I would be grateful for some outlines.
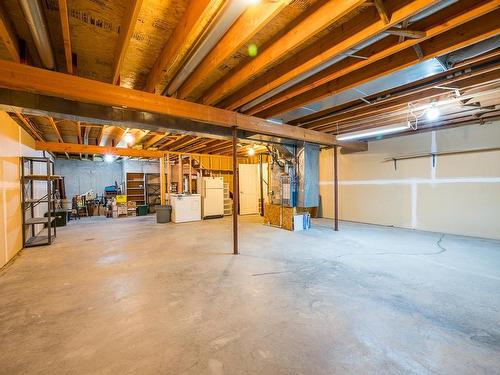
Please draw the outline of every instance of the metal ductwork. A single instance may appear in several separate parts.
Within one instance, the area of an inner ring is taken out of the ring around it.
[[[249,5],[244,1],[230,0],[220,14],[214,21],[211,27],[203,37],[195,48],[192,54],[172,82],[166,89],[163,94],[165,95],[172,96],[214,47],[227,31],[246,9]]]
[[[453,68],[456,64],[494,50],[500,48],[500,36],[494,36],[494,37],[450,53],[446,55],[442,56],[438,58],[444,65],[448,69]]]
[[[42,7],[39,0],[19,0],[19,2],[30,30],[36,48],[44,67],[48,69],[55,69],[55,60],[51,44],[47,25]]]

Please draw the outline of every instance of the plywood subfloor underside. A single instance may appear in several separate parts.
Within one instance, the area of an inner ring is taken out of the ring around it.
[[[241,221],[241,256],[231,256],[231,221],[226,219],[184,224],[155,224],[154,217],[136,217],[87,223],[84,219],[58,231],[58,241],[51,247],[25,250],[10,266],[0,272],[0,359],[3,373],[188,374],[464,374],[495,373],[500,367],[500,334],[497,323],[500,306],[500,242],[431,233],[346,223],[341,224],[341,232],[334,233],[328,220],[315,221],[316,227],[306,232],[291,232],[261,225],[258,217],[244,217]]]

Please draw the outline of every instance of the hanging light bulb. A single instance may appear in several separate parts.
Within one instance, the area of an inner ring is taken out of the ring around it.
[[[248,148],[247,152],[248,156],[254,156],[255,154],[255,150],[253,146],[249,147],[251,148]]]

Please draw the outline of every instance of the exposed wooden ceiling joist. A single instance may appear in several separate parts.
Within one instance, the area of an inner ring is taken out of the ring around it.
[[[66,66],[66,69],[69,74],[73,74],[72,48],[71,45],[71,36],[69,23],[68,12],[67,0],[58,0],[59,8],[59,13],[63,40]]]
[[[191,74],[178,90],[177,97],[181,99],[188,98],[195,89],[203,83],[220,65],[244,46],[250,42],[252,38],[274,18],[283,8],[289,4],[291,0],[280,0],[282,1],[266,2],[249,8],[243,13],[202,62]]]
[[[12,61],[19,63],[20,59],[19,42],[15,31],[3,8],[2,4],[0,4],[0,38],[3,42],[8,51]]]
[[[464,73],[454,76],[454,72],[459,72],[460,70],[453,70],[448,73],[453,77],[449,79],[444,75],[437,88],[434,81],[424,80],[416,82],[412,85],[408,85],[403,89],[398,88],[381,93],[381,97],[385,97],[385,99],[376,100],[369,97],[369,104],[365,103],[357,104],[347,103],[336,109],[332,108],[331,113],[311,120],[305,119],[301,121],[299,118],[296,123],[317,130],[326,131],[333,128],[342,121],[360,119],[366,118],[367,123],[370,116],[390,111],[403,106],[406,107],[409,102],[437,97],[443,94],[443,87],[452,87],[460,90],[469,87],[473,87],[490,83],[500,79],[500,67],[493,66],[486,69],[474,70],[468,73]],[[446,91],[454,93],[454,89]]]
[[[352,63],[351,61],[345,60],[331,66],[284,91],[274,97],[263,102],[247,111],[248,114],[255,114],[291,98],[299,95],[335,79],[364,68],[381,60],[402,51],[419,43],[427,39],[434,37],[495,10],[499,7],[499,2],[496,0],[486,2],[480,6],[464,11],[460,11],[449,18],[445,19],[439,19],[439,23],[430,25],[423,31],[426,35],[425,38],[407,40],[401,43],[393,43],[389,40],[382,40],[375,45],[380,47],[375,49],[374,45],[365,49],[373,52],[363,60]],[[399,15],[395,13],[394,18]]]
[[[128,47],[130,42],[130,39],[133,33],[134,29],[143,1],[144,0],[129,0],[129,5],[120,28],[119,36],[115,52],[115,59],[113,64],[112,79],[112,83],[115,84],[119,83],[120,70]]]
[[[224,0],[196,0],[190,2],[186,11],[180,20],[172,35],[164,47],[148,76],[145,90],[149,92],[155,92],[160,94],[176,73],[192,48],[206,30],[208,26],[222,6]],[[164,84],[160,85],[163,79]]]
[[[167,97],[160,96],[122,87],[78,77],[0,60],[0,87],[27,92],[36,93],[88,103],[93,103],[108,106],[125,107],[142,111],[155,113],[202,122],[209,124],[230,128],[235,126],[239,129],[266,135],[327,145],[337,144],[335,137],[323,133],[302,129],[284,124],[275,124],[265,120],[229,111]]]
[[[374,0],[374,4],[379,14],[382,21],[386,24],[387,24],[390,22],[390,18],[387,10],[382,0]]]
[[[25,118],[25,116],[18,112],[15,112],[16,117],[19,119],[24,126],[34,137],[36,139],[40,141],[46,141],[41,133],[29,120]]]
[[[261,72],[296,49],[302,44],[329,26],[343,17],[363,3],[365,0],[346,0],[341,2],[333,1],[329,1],[320,6],[310,15],[294,26],[289,31],[279,38],[270,46],[264,50],[235,73],[214,86],[210,90],[202,99],[203,104],[215,104],[230,94],[246,84],[254,77],[256,73]]]
[[[338,78],[312,89],[272,107],[260,112],[259,115],[265,117],[276,115],[324,98],[333,94],[337,94],[348,89],[418,63],[422,60],[416,56],[413,48],[408,48],[396,54],[377,61],[361,71]],[[500,30],[498,22],[500,18],[500,11],[496,10],[469,22],[462,27],[453,29],[420,43],[424,60],[443,55],[481,41],[498,34]]]
[[[155,135],[153,136],[145,142],[144,141],[143,148],[144,149],[149,149],[147,148],[153,147],[159,142],[163,140],[164,138],[168,137],[169,133],[167,132],[163,133],[165,134]]]
[[[225,108],[233,110],[296,78],[335,57],[347,52],[355,47],[403,21],[434,4],[436,0],[415,0],[394,11],[391,18],[391,22],[387,24],[376,17],[370,18],[362,14],[350,21],[350,27],[336,31],[330,36],[326,36],[300,54],[291,61],[285,61],[282,66],[266,74],[258,80],[245,87],[241,94],[236,94],[223,103]]]
[[[52,117],[48,117],[49,124],[50,124],[57,137],[57,138],[60,143],[64,143],[64,141],[62,137],[59,129],[57,125]]]

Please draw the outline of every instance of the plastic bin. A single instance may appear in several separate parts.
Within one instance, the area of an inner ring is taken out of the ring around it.
[[[171,221],[171,211],[172,207],[169,205],[157,205],[156,207],[156,211],[157,223],[167,223]]]
[[[55,219],[53,222],[52,226],[62,227],[67,225],[67,211],[55,211]],[[43,215],[46,217],[47,217],[49,213],[47,212]],[[53,216],[52,212],[51,215],[52,216]],[[46,224],[45,227],[47,226]]]
[[[148,205],[140,205],[136,207],[136,210],[137,216],[144,216],[148,214]]]

